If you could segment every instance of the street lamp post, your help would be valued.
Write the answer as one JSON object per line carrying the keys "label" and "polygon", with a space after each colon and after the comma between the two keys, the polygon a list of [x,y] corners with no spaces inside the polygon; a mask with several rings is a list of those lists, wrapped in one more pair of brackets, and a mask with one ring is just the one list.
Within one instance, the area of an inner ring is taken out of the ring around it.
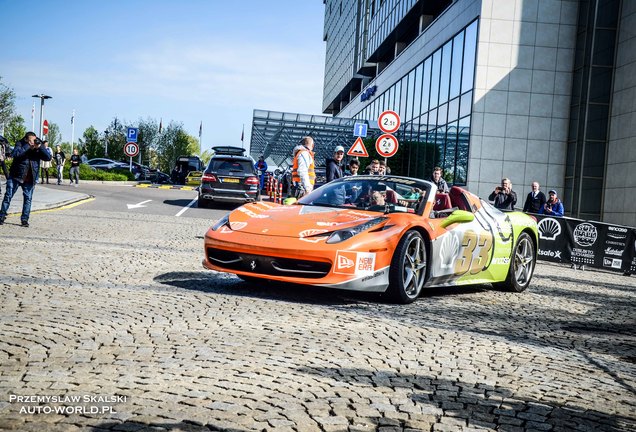
{"label": "street lamp post", "polygon": [[53,97],[43,94],[39,94],[41,95],[32,95],[32,97],[36,98],[40,98],[41,102],[40,109],[40,117],[39,124],[40,128],[39,132],[39,137],[42,138],[43,130],[43,120],[44,104],[44,100],[52,98]]}
{"label": "street lamp post", "polygon": [[105,157],[108,157],[108,137],[109,133],[108,131],[104,131],[105,137]]}

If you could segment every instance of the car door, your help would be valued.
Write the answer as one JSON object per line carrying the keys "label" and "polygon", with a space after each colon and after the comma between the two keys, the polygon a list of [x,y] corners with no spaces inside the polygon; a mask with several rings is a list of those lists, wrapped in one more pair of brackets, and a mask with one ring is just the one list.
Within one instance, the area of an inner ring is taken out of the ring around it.
{"label": "car door", "polygon": [[[472,213],[473,217],[467,217],[465,221],[446,225],[445,218],[432,219],[431,224],[436,226],[439,234],[431,243],[431,255],[429,283],[433,285],[458,285],[491,282],[495,280],[501,280],[501,274],[506,272],[509,265],[513,239],[512,224],[506,214],[483,202],[470,206],[463,206],[465,212]],[[452,218],[453,213],[447,217]]]}

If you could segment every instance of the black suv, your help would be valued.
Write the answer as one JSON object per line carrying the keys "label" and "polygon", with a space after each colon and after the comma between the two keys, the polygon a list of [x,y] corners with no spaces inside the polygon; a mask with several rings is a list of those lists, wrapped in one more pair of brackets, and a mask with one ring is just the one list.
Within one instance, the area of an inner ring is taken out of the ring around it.
{"label": "black suv", "polygon": [[211,148],[215,153],[204,172],[201,181],[198,193],[198,207],[208,207],[213,201],[224,202],[252,202],[260,199],[259,180],[252,157],[245,156],[245,149],[238,147],[223,146]]}

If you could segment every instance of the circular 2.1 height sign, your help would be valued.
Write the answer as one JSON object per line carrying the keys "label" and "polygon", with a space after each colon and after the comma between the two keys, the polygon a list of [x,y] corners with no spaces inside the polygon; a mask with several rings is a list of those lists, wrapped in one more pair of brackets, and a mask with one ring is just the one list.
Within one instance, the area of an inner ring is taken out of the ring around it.
{"label": "circular 2.1 height sign", "polygon": [[139,147],[137,143],[133,142],[129,142],[125,144],[124,148],[124,152],[126,156],[133,157],[138,155],[139,151]]}
{"label": "circular 2.1 height sign", "polygon": [[400,125],[400,116],[394,111],[388,110],[381,113],[378,119],[378,126],[384,133],[391,134],[395,132],[399,129]]}

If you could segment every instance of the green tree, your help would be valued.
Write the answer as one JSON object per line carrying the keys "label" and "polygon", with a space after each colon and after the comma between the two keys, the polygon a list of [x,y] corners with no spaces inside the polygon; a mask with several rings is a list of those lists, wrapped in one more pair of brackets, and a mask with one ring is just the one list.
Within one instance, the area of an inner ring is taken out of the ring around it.
{"label": "green tree", "polygon": [[208,164],[213,155],[213,154],[212,150],[206,150],[199,154],[199,156],[205,166]]}
{"label": "green tree", "polygon": [[140,119],[138,125],[139,130],[138,143],[140,151],[141,161],[140,163],[153,167],[157,164],[156,160],[153,160],[154,156],[153,149],[155,149],[159,135],[159,124],[156,120],[147,118],[146,120]]}
{"label": "green tree", "polygon": [[160,170],[166,172],[170,172],[173,168],[179,156],[195,154],[198,147],[198,143],[196,139],[187,134],[183,129],[183,125],[179,123],[170,122],[157,139],[157,160]]}
{"label": "green tree", "polygon": [[78,139],[78,152],[82,153],[86,152],[88,158],[90,159],[98,157],[103,157],[104,153],[104,141],[100,137],[99,133],[92,125],[85,130],[83,134],[83,138]]}
{"label": "green tree", "polygon": [[14,116],[10,117],[4,131],[5,135],[4,135],[11,145],[13,145],[24,137],[27,131],[27,130],[24,124],[24,120],[19,114]]}
{"label": "green tree", "polygon": [[126,132],[126,127],[122,121],[121,122],[116,116],[106,129],[105,134],[108,145],[106,157],[116,161],[123,160],[125,157],[123,150],[127,141]]}
{"label": "green tree", "polygon": [[[49,128],[49,132],[46,139],[49,141],[49,147],[53,148],[53,149],[58,145],[60,145],[62,141],[62,137],[59,126],[55,123],[50,123]],[[69,143],[69,147],[70,149],[70,145]]]}
{"label": "green tree", "polygon": [[15,94],[13,90],[2,83],[2,78],[0,75],[0,126],[4,125],[8,125],[14,116],[15,108]]}

